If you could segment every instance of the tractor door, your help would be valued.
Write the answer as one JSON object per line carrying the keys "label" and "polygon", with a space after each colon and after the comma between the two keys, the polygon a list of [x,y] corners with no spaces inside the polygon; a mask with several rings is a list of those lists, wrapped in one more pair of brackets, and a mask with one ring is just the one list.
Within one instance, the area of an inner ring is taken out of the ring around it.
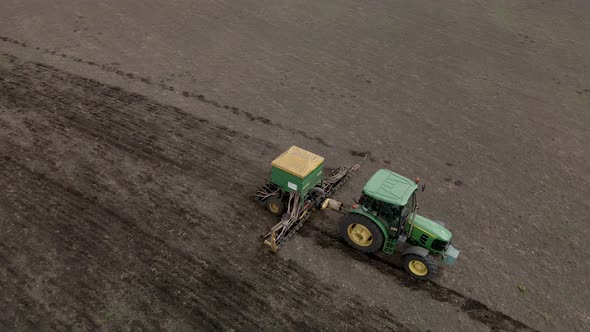
{"label": "tractor door", "polygon": [[411,236],[411,231],[412,225],[411,223],[412,215],[416,213],[417,207],[416,191],[410,197],[407,204],[401,208],[400,225],[399,229],[400,233],[405,231],[407,236],[409,239]]}
{"label": "tractor door", "polygon": [[369,196],[364,195],[361,198],[362,205],[384,225],[390,238],[397,238],[400,232],[399,228],[400,212],[400,208],[394,205],[384,202],[380,201]]}
{"label": "tractor door", "polygon": [[400,219],[401,211],[400,207],[394,205],[386,202],[382,202],[378,217],[386,226],[387,224],[388,232],[390,237],[395,239],[399,236],[400,232]]}

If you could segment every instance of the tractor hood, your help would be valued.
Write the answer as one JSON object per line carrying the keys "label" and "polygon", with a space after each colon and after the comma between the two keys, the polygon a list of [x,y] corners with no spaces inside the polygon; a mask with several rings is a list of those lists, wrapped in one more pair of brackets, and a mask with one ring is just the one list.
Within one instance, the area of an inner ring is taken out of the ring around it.
{"label": "tractor hood", "polygon": [[452,233],[442,225],[431,220],[425,217],[416,214],[414,222],[414,227],[415,227],[435,238],[443,241],[450,242],[452,237]]}

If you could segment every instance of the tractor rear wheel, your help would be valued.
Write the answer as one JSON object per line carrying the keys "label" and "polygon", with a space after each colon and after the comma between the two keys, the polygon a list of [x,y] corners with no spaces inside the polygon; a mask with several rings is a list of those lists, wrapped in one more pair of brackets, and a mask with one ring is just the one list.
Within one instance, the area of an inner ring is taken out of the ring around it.
{"label": "tractor rear wheel", "polygon": [[420,280],[426,280],[431,278],[435,273],[437,269],[437,265],[432,256],[428,255],[424,256],[425,257],[414,254],[410,254],[403,256],[404,267],[407,273],[413,277]]}
{"label": "tractor rear wheel", "polygon": [[363,216],[355,214],[349,214],[342,219],[340,226],[341,235],[349,245],[358,250],[367,253],[373,253],[379,251],[383,245],[384,237],[380,228],[371,220]]}
{"label": "tractor rear wheel", "polygon": [[280,216],[284,213],[285,209],[285,205],[281,199],[277,197],[270,197],[265,201],[265,205],[268,211],[274,215],[279,216]]}

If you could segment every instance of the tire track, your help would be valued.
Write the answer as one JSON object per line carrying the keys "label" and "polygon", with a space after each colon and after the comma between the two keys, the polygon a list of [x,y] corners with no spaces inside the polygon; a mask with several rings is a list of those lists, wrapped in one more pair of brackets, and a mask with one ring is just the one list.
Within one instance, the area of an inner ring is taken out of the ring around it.
{"label": "tire track", "polygon": [[493,330],[514,331],[538,331],[528,325],[505,314],[500,311],[492,309],[480,301],[446,287],[433,280],[425,282],[414,280],[407,275],[402,267],[385,258],[380,254],[366,254],[354,251],[348,246],[344,240],[310,223],[304,229],[301,233],[302,236],[310,237],[314,238],[321,247],[328,248],[335,248],[350,251],[349,256],[354,259],[377,269],[385,274],[394,276],[408,288],[428,294],[432,299],[458,307],[458,309],[468,314],[471,319],[481,322]]}
{"label": "tire track", "polygon": [[124,71],[116,67],[90,61],[46,48],[39,47],[35,47],[27,43],[8,37],[0,35],[0,41],[2,41],[25,48],[33,48],[43,54],[47,54],[66,59],[79,63],[94,67],[106,72],[112,73],[122,77],[160,88],[172,92],[178,92],[183,97],[197,100],[202,103],[212,106],[221,111],[225,111],[235,116],[243,116],[252,121],[258,122],[262,124],[280,129],[305,138],[327,147],[333,147],[321,137],[311,135],[302,130],[292,128],[264,117],[255,115],[251,111],[234,106],[228,105],[206,97],[202,93],[190,91],[179,91],[173,86],[162,83],[155,83],[152,78],[138,75]]}
{"label": "tire track", "polygon": [[[208,120],[189,116],[179,109],[154,103],[139,95],[129,95],[116,88],[94,84],[86,84],[87,80],[80,80],[76,76],[64,73],[57,74],[55,69],[44,65],[27,63],[26,65],[19,65],[2,79],[2,88],[14,92],[7,95],[6,104],[12,108],[34,107],[54,115],[50,120],[64,131],[73,127],[96,140],[110,144],[129,153],[155,161],[159,161],[184,169],[197,165],[201,171],[207,166],[207,162],[195,163],[204,155],[193,148],[197,143],[200,149],[207,149],[211,155],[227,164],[244,163],[244,160],[235,158],[230,152],[233,143],[240,139],[250,139],[258,149],[252,151],[254,155],[265,156],[268,150],[276,150],[275,146],[219,125],[211,125]],[[172,143],[187,140],[196,144],[178,145]],[[35,81],[42,77],[52,84],[39,84]],[[80,99],[80,94],[91,97]],[[35,76],[29,76],[32,70]],[[212,135],[216,140],[211,140]],[[63,127],[67,124],[69,128]]]}

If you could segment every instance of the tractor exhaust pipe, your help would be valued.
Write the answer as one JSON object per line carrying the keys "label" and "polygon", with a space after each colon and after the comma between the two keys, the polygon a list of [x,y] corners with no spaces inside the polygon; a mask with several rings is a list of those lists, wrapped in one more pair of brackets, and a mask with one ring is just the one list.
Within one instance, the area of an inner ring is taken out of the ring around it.
{"label": "tractor exhaust pipe", "polygon": [[321,208],[324,209],[329,208],[336,211],[341,212],[344,207],[344,205],[343,203],[333,199],[328,198],[322,203]]}

